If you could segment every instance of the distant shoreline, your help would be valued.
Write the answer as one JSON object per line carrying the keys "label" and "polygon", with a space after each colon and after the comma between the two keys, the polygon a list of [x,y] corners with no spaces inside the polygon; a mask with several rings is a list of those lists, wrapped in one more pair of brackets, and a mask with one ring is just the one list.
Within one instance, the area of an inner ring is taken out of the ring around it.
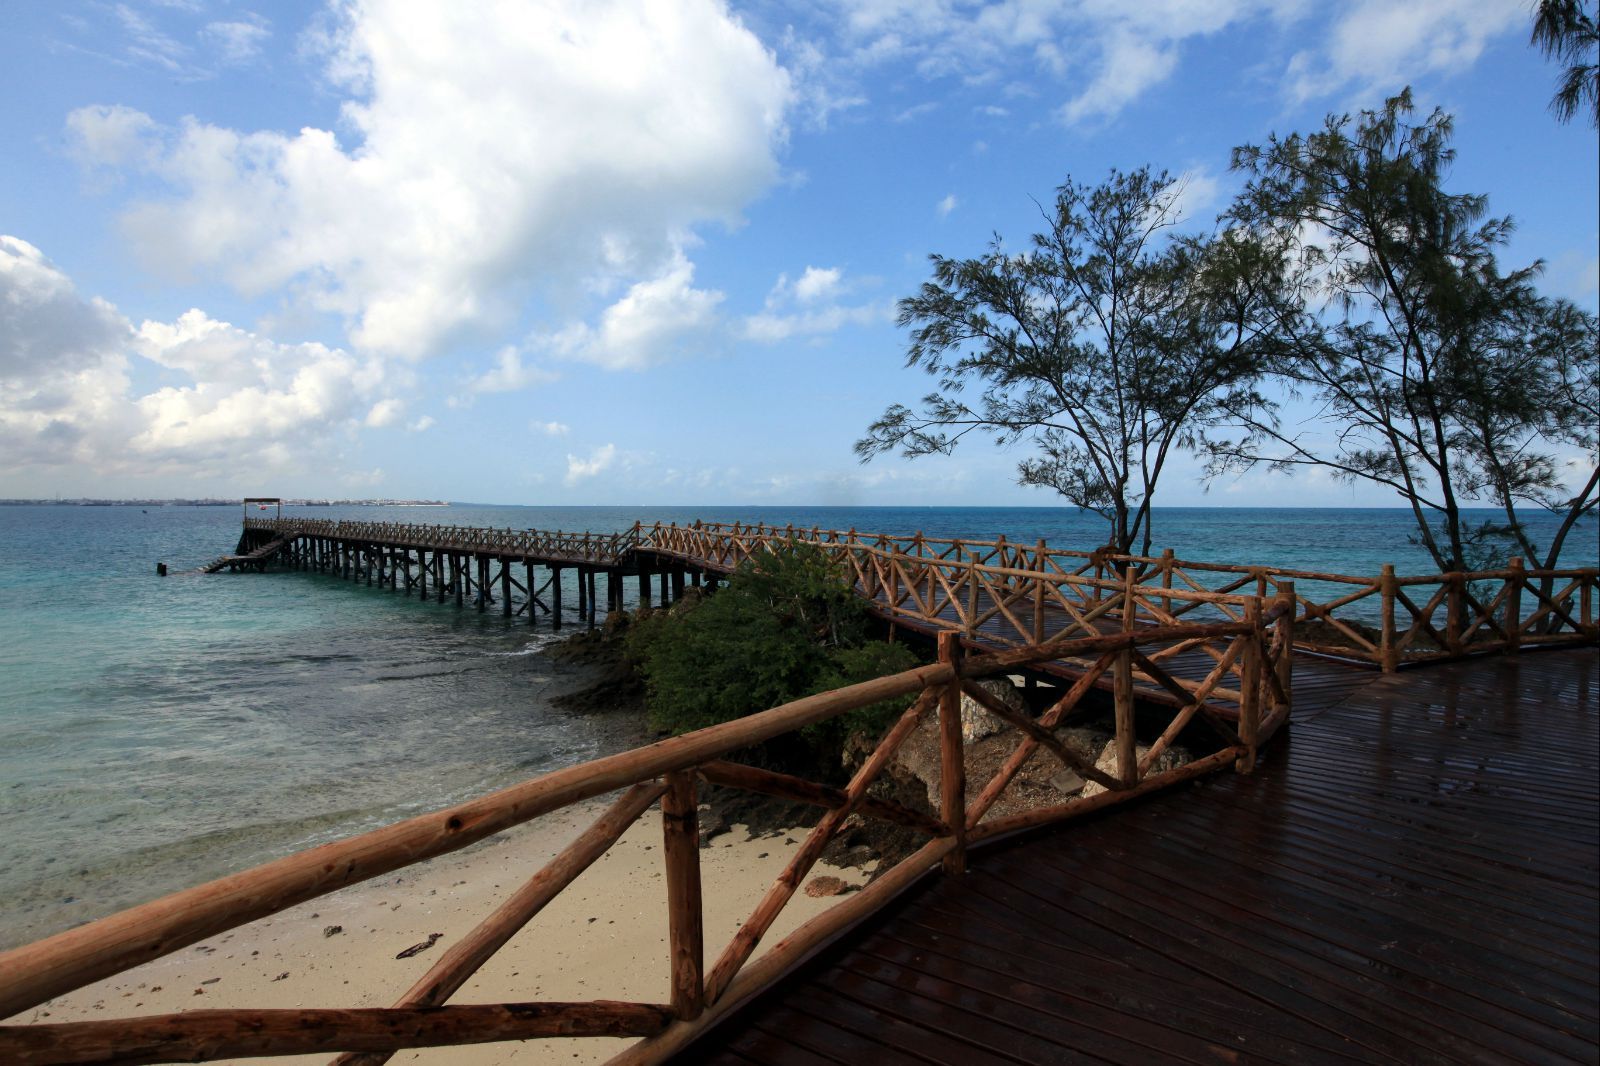
{"label": "distant shoreline", "polygon": [[[0,506],[60,506],[149,507],[154,506],[241,507],[240,499],[218,499],[208,498],[186,499],[114,499],[78,498],[74,499],[0,499]],[[348,507],[353,506],[376,507],[428,507],[445,508],[450,506],[449,502],[438,500],[364,499],[285,499],[280,502],[287,507]]]}

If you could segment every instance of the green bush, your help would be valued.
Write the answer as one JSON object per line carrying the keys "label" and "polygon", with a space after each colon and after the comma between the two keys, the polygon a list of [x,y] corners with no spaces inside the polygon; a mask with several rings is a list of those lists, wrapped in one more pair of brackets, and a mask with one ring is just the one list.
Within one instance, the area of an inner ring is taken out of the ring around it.
{"label": "green bush", "polygon": [[[630,629],[626,650],[645,680],[649,718],[653,727],[681,733],[738,718],[820,691],[903,670],[917,663],[906,648],[868,640],[870,618],[864,603],[821,550],[804,546],[760,556],[737,569],[723,589],[702,601],[650,615]],[[834,739],[851,726],[870,726],[898,708],[880,706],[859,711],[810,734],[812,740]]]}

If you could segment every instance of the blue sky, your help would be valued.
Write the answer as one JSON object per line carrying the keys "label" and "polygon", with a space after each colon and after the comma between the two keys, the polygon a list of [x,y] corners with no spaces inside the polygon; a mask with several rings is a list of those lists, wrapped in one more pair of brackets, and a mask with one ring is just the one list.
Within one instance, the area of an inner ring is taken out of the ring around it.
{"label": "blue sky", "polygon": [[[1600,280],[1596,132],[1558,124],[1545,110],[1556,71],[1528,44],[1528,0],[1312,3],[1307,0],[1020,0],[999,4],[855,0],[802,4],[708,2],[277,3],[129,0],[123,3],[9,4],[0,9],[0,455],[0,496],[252,494],[439,497],[480,502],[639,504],[1054,504],[1047,493],[1014,485],[1019,452],[974,442],[946,459],[855,461],[850,445],[889,402],[914,402],[930,382],[904,366],[905,334],[893,324],[893,304],[927,277],[927,254],[974,255],[993,232],[1022,241],[1058,184],[1149,164],[1183,176],[1190,229],[1207,230],[1238,184],[1227,166],[1231,147],[1319,125],[1326,114],[1374,105],[1403,86],[1456,116],[1455,190],[1489,193],[1491,210],[1520,224],[1503,264],[1546,261],[1543,290],[1595,308]],[[1391,505],[1381,492],[1260,474],[1203,487],[1188,461],[1168,470],[1160,502],[1175,504]]]}

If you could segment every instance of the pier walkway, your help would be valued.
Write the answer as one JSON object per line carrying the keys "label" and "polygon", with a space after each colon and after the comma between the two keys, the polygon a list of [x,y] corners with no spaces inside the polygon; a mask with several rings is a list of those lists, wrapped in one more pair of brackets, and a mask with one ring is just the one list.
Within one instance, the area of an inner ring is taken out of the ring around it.
{"label": "pier walkway", "polygon": [[1304,661],[1296,667],[1296,706],[1287,735],[1264,753],[1254,775],[1221,775],[1065,829],[1032,835],[973,853],[967,875],[933,880],[711,1031],[676,1061],[727,1064],[921,1063],[1212,1062],[1594,1063],[1600,1055],[1600,793],[1600,665],[1591,649],[1450,664],[1394,676],[1346,669],[1343,688],[1301,689]]}

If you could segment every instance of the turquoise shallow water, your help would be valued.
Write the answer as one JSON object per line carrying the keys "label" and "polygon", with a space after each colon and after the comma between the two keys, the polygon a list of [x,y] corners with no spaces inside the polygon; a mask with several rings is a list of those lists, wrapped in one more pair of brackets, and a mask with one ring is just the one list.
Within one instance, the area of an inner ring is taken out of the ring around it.
{"label": "turquoise shallow water", "polygon": [[[603,753],[618,741],[614,725],[552,711],[548,696],[571,682],[540,652],[555,637],[544,620],[537,628],[306,573],[155,577],[155,562],[190,568],[234,547],[241,513],[235,508],[90,508],[0,506],[0,825],[0,947],[20,943],[176,888]],[[723,520],[1016,540],[1088,549],[1102,540],[1099,520],[1053,509],[775,508],[521,508],[456,505],[447,509],[313,508],[296,513],[322,517],[614,531],[641,521]],[[1158,513],[1158,542],[1191,559],[1364,573],[1392,560],[1404,572],[1427,573],[1427,558],[1406,543],[1406,513],[1380,510],[1171,509]],[[1566,564],[1594,565],[1597,539],[1593,521],[1572,536]]]}

